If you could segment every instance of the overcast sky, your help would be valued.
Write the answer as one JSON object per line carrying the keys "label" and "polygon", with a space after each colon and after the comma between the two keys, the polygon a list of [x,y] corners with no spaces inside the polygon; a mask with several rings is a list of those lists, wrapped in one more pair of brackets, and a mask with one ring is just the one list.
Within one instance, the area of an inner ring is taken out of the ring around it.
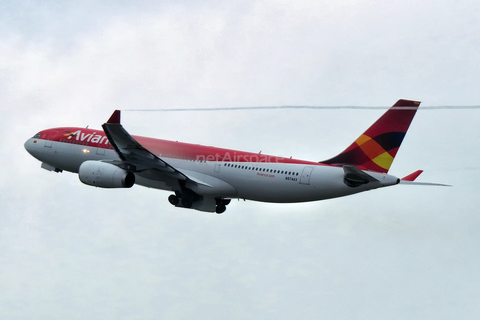
{"label": "overcast sky", "polygon": [[[223,215],[174,208],[166,201],[169,193],[137,186],[127,190],[102,190],[81,184],[76,174],[47,172],[23,149],[23,142],[40,130],[60,126],[100,127],[114,110],[295,105],[326,106],[390,106],[400,98],[420,100],[423,106],[453,106],[480,105],[480,1],[322,1],[51,1],[0,1],[0,46],[1,164],[3,171],[0,181],[0,319],[454,319],[478,319],[480,315],[480,266],[479,167],[480,110],[419,110],[389,173],[402,177],[418,169],[426,170],[418,180],[451,184],[452,188],[397,186],[338,199],[302,204],[269,204],[234,200]],[[382,114],[383,110],[292,110],[123,112],[122,121],[129,133],[318,161],[334,156],[350,144]]]}

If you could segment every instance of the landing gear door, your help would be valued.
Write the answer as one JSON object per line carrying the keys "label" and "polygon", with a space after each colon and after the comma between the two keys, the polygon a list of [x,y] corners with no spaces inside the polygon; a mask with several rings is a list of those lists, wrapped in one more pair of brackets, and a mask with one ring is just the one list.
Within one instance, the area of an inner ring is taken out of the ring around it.
{"label": "landing gear door", "polygon": [[310,185],[310,180],[311,174],[313,170],[313,167],[307,166],[303,169],[303,171],[300,178],[300,184]]}

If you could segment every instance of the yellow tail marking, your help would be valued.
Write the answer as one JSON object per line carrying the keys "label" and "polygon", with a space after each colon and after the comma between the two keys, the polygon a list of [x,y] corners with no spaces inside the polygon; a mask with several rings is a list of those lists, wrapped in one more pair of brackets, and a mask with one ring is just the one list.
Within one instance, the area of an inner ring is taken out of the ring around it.
{"label": "yellow tail marking", "polygon": [[385,152],[371,160],[379,166],[387,170],[389,169],[394,159],[388,152]]}

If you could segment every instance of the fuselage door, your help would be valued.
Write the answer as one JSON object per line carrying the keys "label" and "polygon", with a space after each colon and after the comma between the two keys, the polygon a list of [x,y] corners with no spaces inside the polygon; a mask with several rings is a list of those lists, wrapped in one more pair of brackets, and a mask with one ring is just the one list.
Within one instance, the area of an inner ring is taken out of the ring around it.
{"label": "fuselage door", "polygon": [[215,163],[214,171],[217,173],[219,173],[221,164],[219,163]]}
{"label": "fuselage door", "polygon": [[48,136],[46,141],[45,142],[45,147],[52,148],[52,144],[54,139],[58,133],[58,131],[55,131],[53,132]]}
{"label": "fuselage door", "polygon": [[313,167],[307,166],[303,169],[303,171],[300,178],[300,184],[304,184],[308,185],[310,184],[310,180],[311,174],[313,170]]}

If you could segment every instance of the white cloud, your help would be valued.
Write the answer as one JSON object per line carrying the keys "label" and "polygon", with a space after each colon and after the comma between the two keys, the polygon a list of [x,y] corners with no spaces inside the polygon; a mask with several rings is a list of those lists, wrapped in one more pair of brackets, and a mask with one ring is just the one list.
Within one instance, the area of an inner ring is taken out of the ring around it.
{"label": "white cloud", "polygon": [[[82,185],[72,173],[55,174],[39,169],[39,163],[23,150],[23,142],[37,131],[49,127],[71,125],[99,127],[114,109],[181,107],[276,105],[388,105],[400,98],[420,99],[427,105],[477,104],[478,42],[473,31],[478,29],[477,2],[440,1],[433,6],[427,1],[404,1],[292,2],[252,1],[228,3],[165,3],[143,2],[134,6],[124,3],[47,4],[4,8],[0,41],[0,87],[2,107],[1,191],[0,266],[0,315],[10,319],[95,318],[107,319],[266,318],[403,318],[476,317],[479,292],[476,283],[478,225],[476,196],[478,111],[419,111],[392,169],[400,176],[424,168],[423,180],[454,184],[453,188],[420,188],[396,187],[324,202],[284,205],[234,201],[222,217],[173,208],[166,202],[166,192],[136,187],[130,190],[99,190]],[[276,112],[123,113],[124,126],[133,133],[302,158],[320,161],[342,150],[379,116],[379,111],[344,111],[285,110]]]}

